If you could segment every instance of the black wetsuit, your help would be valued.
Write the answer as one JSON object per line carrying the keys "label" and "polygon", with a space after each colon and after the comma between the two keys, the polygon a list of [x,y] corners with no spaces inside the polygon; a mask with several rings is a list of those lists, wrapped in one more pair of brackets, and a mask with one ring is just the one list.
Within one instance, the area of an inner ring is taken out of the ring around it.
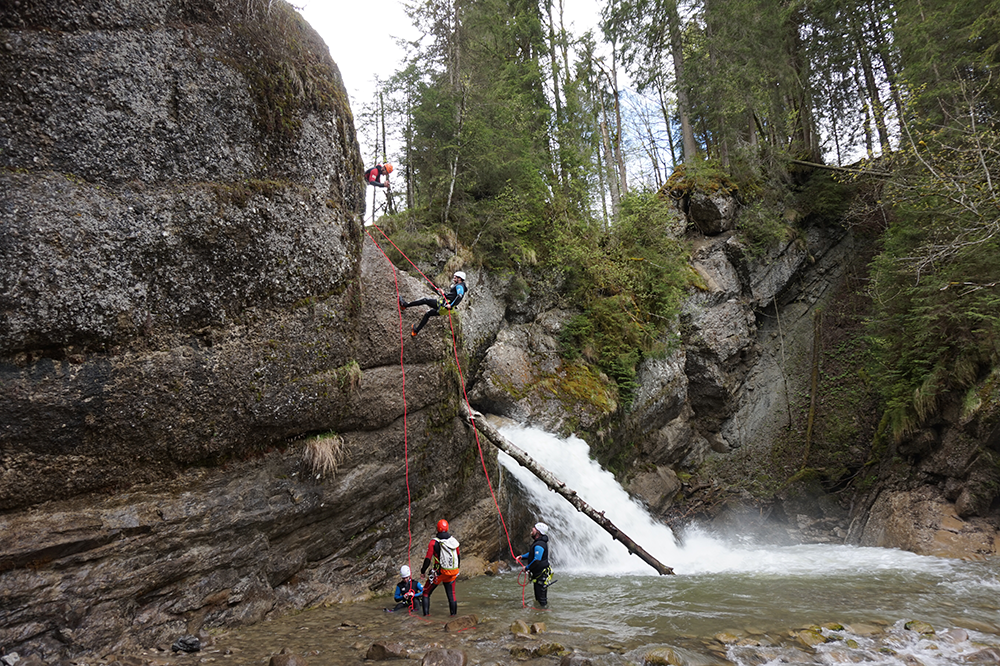
{"label": "black wetsuit", "polygon": [[453,284],[449,293],[441,297],[430,297],[410,302],[400,301],[400,305],[405,308],[421,305],[431,308],[426,312],[421,320],[412,330],[414,335],[419,332],[432,316],[439,316],[439,309],[447,305],[453,308],[458,305],[465,295],[466,289],[464,282],[458,282],[457,284]]}
{"label": "black wetsuit", "polygon": [[540,535],[533,543],[528,553],[521,556],[522,561],[526,562],[525,566],[530,580],[533,582],[534,596],[536,600],[543,609],[547,606],[547,587],[551,581],[552,571],[549,562],[548,535]]}
{"label": "black wetsuit", "polygon": [[[407,608],[411,610],[419,610],[423,611],[424,606],[423,587],[419,582],[412,578],[408,580],[400,580],[395,589],[394,594],[394,598],[397,603],[393,609],[386,608],[385,610],[391,612]],[[411,598],[406,596],[407,592],[413,592]]]}

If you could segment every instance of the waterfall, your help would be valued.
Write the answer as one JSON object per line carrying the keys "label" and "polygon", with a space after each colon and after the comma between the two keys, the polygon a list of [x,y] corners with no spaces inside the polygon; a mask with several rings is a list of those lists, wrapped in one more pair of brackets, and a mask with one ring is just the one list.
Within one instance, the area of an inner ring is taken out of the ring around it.
{"label": "waterfall", "polygon": [[[892,549],[821,545],[810,545],[778,547],[728,542],[696,528],[686,529],[682,544],[668,526],[658,522],[618,484],[614,476],[590,458],[588,444],[575,436],[562,438],[535,428],[508,425],[498,429],[504,436],[571,488],[596,511],[603,511],[608,519],[654,557],[681,576],[727,572],[786,576],[862,572],[901,569],[947,572],[949,564],[944,560]],[[657,575],[655,571],[607,533],[502,451],[499,461],[526,491],[537,512],[536,519],[550,525],[550,558],[556,570],[594,575]]]}

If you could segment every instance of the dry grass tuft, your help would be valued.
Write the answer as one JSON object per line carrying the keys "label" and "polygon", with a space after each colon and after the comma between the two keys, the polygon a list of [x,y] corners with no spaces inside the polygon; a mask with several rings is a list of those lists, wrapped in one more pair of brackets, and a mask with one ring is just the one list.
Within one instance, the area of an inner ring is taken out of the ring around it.
{"label": "dry grass tuft", "polygon": [[318,478],[325,476],[334,476],[346,453],[346,446],[342,437],[334,433],[311,438],[306,444],[303,455],[304,460],[314,475]]}

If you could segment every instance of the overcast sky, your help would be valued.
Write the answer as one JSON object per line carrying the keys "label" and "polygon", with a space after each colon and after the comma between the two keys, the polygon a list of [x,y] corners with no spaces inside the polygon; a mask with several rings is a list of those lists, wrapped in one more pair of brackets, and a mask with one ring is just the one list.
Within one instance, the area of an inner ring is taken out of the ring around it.
{"label": "overcast sky", "polygon": [[[355,114],[359,114],[361,105],[369,102],[374,92],[376,75],[385,81],[403,66],[403,55],[397,46],[397,38],[415,40],[420,36],[405,13],[403,0],[377,0],[370,2],[359,0],[299,0],[293,3],[325,41],[342,74]],[[573,35],[579,35],[592,27],[595,31],[603,0],[563,0],[566,27]]]}
{"label": "overcast sky", "polygon": [[[403,0],[376,0],[372,2],[361,0],[293,0],[293,4],[325,41],[333,59],[340,69],[356,121],[364,105],[370,103],[374,95],[376,77],[386,80],[404,65],[404,55],[397,45],[398,38],[413,41],[421,36],[406,14]],[[597,23],[604,0],[563,0],[565,26],[572,35],[578,36],[591,29],[598,33]],[[371,166],[369,154],[371,146],[360,145],[367,166]],[[370,219],[372,195],[369,194],[365,220]]]}

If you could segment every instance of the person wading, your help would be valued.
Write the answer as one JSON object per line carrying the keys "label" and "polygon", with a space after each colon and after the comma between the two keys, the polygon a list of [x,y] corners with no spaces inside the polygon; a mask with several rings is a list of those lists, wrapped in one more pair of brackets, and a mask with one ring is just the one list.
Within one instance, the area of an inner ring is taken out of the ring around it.
{"label": "person wading", "polygon": [[534,598],[541,608],[547,608],[547,587],[553,583],[552,577],[553,573],[549,563],[548,526],[541,522],[537,522],[532,528],[530,534],[533,541],[530,551],[516,558],[517,562],[523,566],[533,584]]}
{"label": "person wading", "polygon": [[434,589],[439,585],[443,585],[448,599],[450,615],[455,616],[457,612],[457,602],[455,596],[455,582],[459,573],[459,541],[449,533],[449,523],[443,519],[437,522],[437,534],[429,543],[428,550],[421,569],[421,574],[427,573],[427,581],[424,587],[423,596],[423,614],[428,616],[430,608],[430,597]]}

